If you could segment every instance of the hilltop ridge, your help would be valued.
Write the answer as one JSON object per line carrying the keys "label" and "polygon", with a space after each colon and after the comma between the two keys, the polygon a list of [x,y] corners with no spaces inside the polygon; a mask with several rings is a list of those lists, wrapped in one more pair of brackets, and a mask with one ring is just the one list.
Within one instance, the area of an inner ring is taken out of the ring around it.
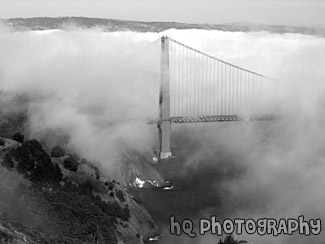
{"label": "hilltop ridge", "polygon": [[99,28],[103,31],[107,32],[124,31],[147,32],[161,32],[170,29],[190,29],[213,30],[236,32],[255,32],[266,31],[272,33],[295,33],[320,36],[325,36],[325,28],[317,27],[290,26],[280,25],[271,25],[255,23],[238,22],[215,24],[194,24],[174,22],[161,22],[157,21],[153,22],[135,21],[112,19],[81,17],[76,17],[44,17],[20,18],[0,19],[1,22],[11,27],[15,30],[21,31],[26,30],[39,30],[66,29],[72,26],[79,28]]}

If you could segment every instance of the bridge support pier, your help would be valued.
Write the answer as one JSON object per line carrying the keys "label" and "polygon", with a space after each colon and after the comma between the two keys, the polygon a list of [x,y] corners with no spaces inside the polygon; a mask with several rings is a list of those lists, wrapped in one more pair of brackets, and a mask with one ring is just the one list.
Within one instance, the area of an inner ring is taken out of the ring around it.
{"label": "bridge support pier", "polygon": [[159,138],[160,143],[159,147],[160,153],[160,159],[167,159],[172,156],[170,146],[171,123],[170,116],[170,83],[169,78],[170,80],[169,73],[169,41],[167,36],[163,36],[161,39],[161,51],[160,74],[160,92],[159,99],[160,121],[158,122]]}
{"label": "bridge support pier", "polygon": [[159,134],[160,146],[160,159],[167,159],[172,157],[172,154],[170,148],[170,128],[171,130],[170,122],[168,121],[164,121],[158,125]]}

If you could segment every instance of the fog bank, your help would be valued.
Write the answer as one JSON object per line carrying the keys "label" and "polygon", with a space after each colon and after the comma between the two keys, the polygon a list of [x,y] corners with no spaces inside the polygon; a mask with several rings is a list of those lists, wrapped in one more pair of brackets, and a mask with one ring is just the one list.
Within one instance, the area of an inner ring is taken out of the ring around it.
{"label": "fog bank", "polygon": [[[118,158],[123,151],[130,147],[145,151],[155,146],[157,142],[157,133],[155,125],[150,126],[137,118],[147,117],[148,108],[157,105],[148,103],[146,98],[157,100],[154,88],[157,77],[157,58],[154,63],[151,58],[150,42],[165,34],[179,41],[236,65],[279,79],[282,83],[278,101],[273,101],[282,116],[281,120],[275,122],[251,123],[234,123],[227,125],[212,125],[206,126],[188,125],[184,127],[172,126],[174,132],[189,133],[192,140],[201,141],[201,146],[188,160],[182,174],[186,174],[187,170],[200,167],[199,162],[203,160],[210,161],[218,168],[219,163],[217,151],[221,148],[229,155],[242,159],[232,166],[245,168],[244,173],[239,177],[227,180],[215,186],[230,197],[234,210],[231,217],[248,217],[252,218],[267,217],[277,218],[284,217],[297,217],[302,214],[307,218],[324,218],[325,195],[324,193],[325,181],[321,174],[325,169],[324,139],[325,127],[323,121],[324,113],[325,71],[323,67],[325,60],[325,40],[321,38],[296,34],[284,34],[228,32],[197,30],[170,30],[160,34],[124,32],[104,33],[99,30],[76,31],[12,32],[1,27],[0,40],[0,90],[9,94],[26,94],[29,102],[23,105],[29,118],[25,126],[26,135],[30,138],[46,139],[48,144],[53,146],[61,136],[65,138],[66,147],[101,165],[107,174],[116,173]],[[316,237],[287,236],[273,237],[244,236],[243,238],[256,243],[321,243],[324,235]],[[204,236],[201,243],[213,243],[209,236]],[[213,214],[211,210],[201,211],[206,216]]]}

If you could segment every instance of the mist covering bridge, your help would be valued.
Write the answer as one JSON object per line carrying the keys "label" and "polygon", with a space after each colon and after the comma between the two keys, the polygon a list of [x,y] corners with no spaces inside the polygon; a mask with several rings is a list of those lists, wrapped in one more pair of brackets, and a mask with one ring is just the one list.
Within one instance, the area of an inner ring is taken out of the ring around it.
{"label": "mist covering bridge", "polygon": [[157,123],[159,132],[160,150],[160,158],[163,159],[171,157],[170,143],[171,125],[175,123],[223,122],[227,122],[261,120],[270,120],[274,119],[271,103],[276,97],[276,93],[279,84],[277,80],[227,62],[195,49],[164,35],[156,41],[151,44],[156,51],[153,60],[150,61],[153,65],[156,61],[156,73],[150,77],[153,81],[154,91],[151,97],[149,93],[141,95],[146,99],[146,103],[148,107],[146,114],[150,119],[150,123]]}

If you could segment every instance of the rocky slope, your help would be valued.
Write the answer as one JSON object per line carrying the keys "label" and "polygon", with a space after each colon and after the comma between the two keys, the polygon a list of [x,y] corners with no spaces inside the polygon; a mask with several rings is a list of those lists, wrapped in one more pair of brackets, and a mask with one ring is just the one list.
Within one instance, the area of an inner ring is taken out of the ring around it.
{"label": "rocky slope", "polygon": [[121,161],[122,184],[128,187],[132,188],[151,189],[159,189],[164,187],[169,186],[169,182],[164,179],[160,174],[155,167],[153,162],[151,162],[143,155],[134,151],[130,151],[132,152],[125,153]]}

